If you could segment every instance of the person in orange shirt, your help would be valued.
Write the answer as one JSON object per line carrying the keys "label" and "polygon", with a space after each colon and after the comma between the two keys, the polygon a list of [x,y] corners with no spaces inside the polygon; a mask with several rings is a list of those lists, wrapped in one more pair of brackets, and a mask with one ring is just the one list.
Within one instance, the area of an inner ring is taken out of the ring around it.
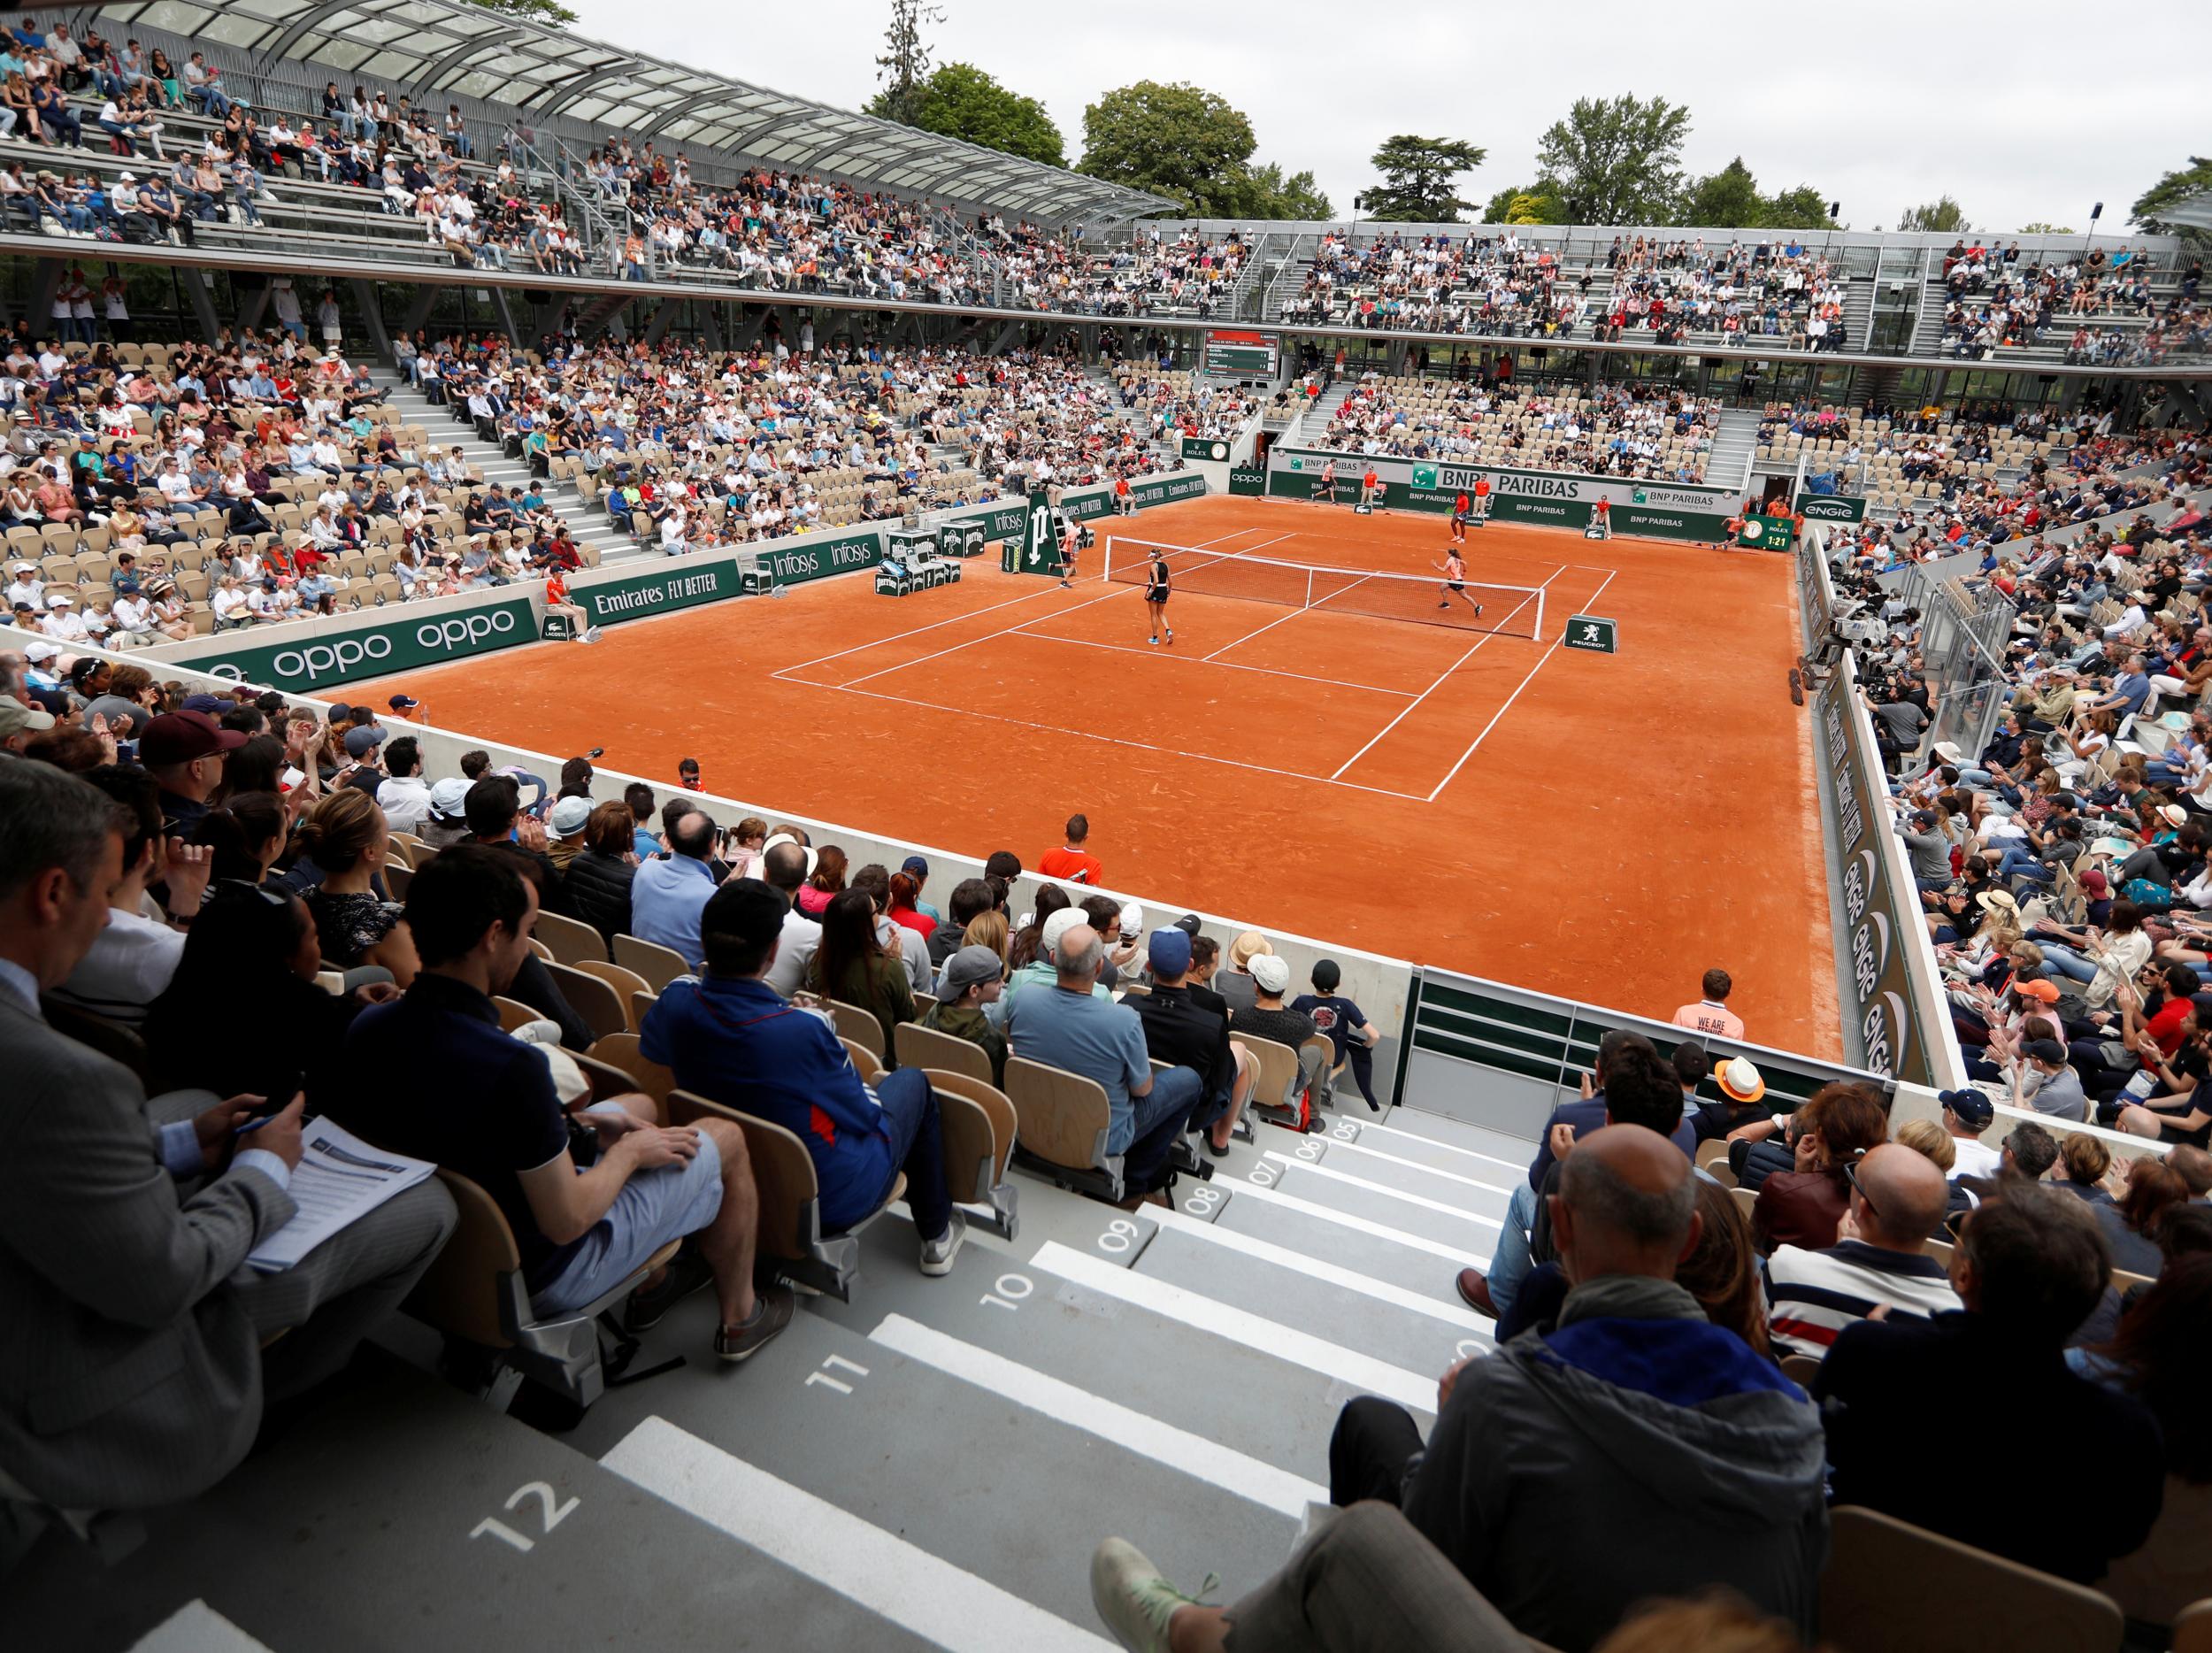
{"label": "person in orange shirt", "polygon": [[1678,1008],[1671,1019],[1672,1025],[1690,1029],[1706,1036],[1741,1042],[1745,1037],[1744,1021],[1726,1008],[1725,1001],[1732,988],[1732,978],[1724,970],[1710,969],[1704,973],[1701,984],[1703,997],[1698,1002]]}
{"label": "person in orange shirt", "polygon": [[544,596],[547,615],[560,615],[568,621],[571,641],[580,642],[596,642],[600,635],[598,628],[588,626],[585,611],[573,602],[559,570],[556,569],[548,573],[545,580]]}
{"label": "person in orange shirt", "polygon": [[1362,477],[1360,504],[1372,510],[1379,506],[1382,495],[1378,473],[1371,465]]}
{"label": "person in orange shirt", "polygon": [[1088,829],[1087,817],[1077,812],[1066,822],[1064,847],[1046,852],[1040,859],[1036,871],[1040,877],[1095,887],[1102,880],[1102,864],[1086,849]]}

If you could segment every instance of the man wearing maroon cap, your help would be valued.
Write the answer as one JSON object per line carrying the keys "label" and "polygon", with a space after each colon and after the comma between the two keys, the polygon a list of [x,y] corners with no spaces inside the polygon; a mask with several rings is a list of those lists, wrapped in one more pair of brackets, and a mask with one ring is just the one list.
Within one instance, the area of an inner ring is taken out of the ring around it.
{"label": "man wearing maroon cap", "polygon": [[204,711],[188,710],[152,719],[140,740],[140,762],[158,786],[164,836],[190,839],[208,811],[208,799],[219,788],[228,753],[249,739],[243,732],[222,729]]}

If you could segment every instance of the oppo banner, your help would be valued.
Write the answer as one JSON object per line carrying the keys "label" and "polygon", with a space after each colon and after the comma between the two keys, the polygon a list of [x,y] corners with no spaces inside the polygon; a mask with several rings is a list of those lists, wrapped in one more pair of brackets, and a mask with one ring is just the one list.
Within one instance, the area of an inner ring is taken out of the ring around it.
{"label": "oppo banner", "polygon": [[486,606],[409,614],[403,606],[385,610],[392,618],[357,628],[303,635],[280,642],[252,644],[243,641],[256,634],[247,631],[229,632],[199,653],[170,657],[211,673],[286,692],[312,694],[337,684],[459,659],[537,640],[533,604],[526,597],[511,597]]}

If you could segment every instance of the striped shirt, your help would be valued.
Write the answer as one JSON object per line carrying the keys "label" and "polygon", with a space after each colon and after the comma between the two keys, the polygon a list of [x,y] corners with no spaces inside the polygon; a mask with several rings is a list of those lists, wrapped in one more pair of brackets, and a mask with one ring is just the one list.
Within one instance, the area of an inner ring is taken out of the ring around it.
{"label": "striped shirt", "polygon": [[1949,1284],[1945,1266],[1932,1257],[1880,1249],[1859,1241],[1848,1240],[1818,1252],[1785,1244],[1766,1263],[1770,1335],[1777,1358],[1795,1353],[1822,1359],[1839,1332],[1887,1303],[1893,1317],[1924,1318],[1962,1306]]}

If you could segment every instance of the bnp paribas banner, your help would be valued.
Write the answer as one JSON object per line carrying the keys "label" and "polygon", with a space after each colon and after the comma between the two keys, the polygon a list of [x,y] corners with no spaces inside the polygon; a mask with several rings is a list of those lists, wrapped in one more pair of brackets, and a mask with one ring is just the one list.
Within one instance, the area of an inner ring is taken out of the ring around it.
{"label": "bnp paribas banner", "polygon": [[352,614],[316,629],[285,627],[298,634],[281,642],[247,643],[254,631],[233,631],[204,648],[163,657],[213,674],[288,693],[311,696],[337,684],[442,664],[537,640],[538,629],[531,600],[520,596],[482,605],[427,612],[399,606],[362,611],[391,617],[357,624]]}
{"label": "bnp paribas banner", "polygon": [[1277,497],[1315,498],[1328,459],[1337,461],[1333,497],[1337,504],[1356,504],[1362,478],[1371,466],[1382,485],[1385,509],[1448,512],[1461,492],[1472,493],[1477,480],[1487,480],[1491,491],[1490,519],[1501,522],[1522,522],[1579,530],[1588,526],[1597,500],[1607,500],[1615,534],[1719,543],[1735,497],[1731,490],[1707,487],[1655,483],[1571,473],[1536,471],[1277,448],[1270,454],[1266,492]]}

